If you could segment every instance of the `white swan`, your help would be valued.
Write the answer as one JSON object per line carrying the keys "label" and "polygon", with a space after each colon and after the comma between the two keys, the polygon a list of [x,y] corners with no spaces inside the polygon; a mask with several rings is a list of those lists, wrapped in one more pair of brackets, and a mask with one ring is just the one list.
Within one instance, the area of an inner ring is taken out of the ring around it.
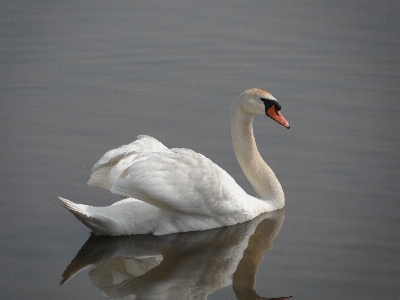
{"label": "white swan", "polygon": [[154,234],[159,235],[182,232],[203,230],[236,224],[250,220],[262,213],[277,210],[284,207],[285,201],[283,190],[273,171],[262,159],[257,149],[253,133],[252,124],[254,114],[265,114],[287,128],[291,126],[280,113],[281,105],[269,92],[259,89],[249,89],[242,93],[233,105],[231,121],[231,128],[233,147],[240,166],[260,198],[248,195],[224,170],[199,153],[186,149],[169,149],[152,137],[140,136],[132,143],[107,152],[94,166],[88,184],[110,189],[113,193],[130,198],[119,201],[108,207],[95,207],[74,203],[66,199],[59,197],[65,207],[78,219],[97,234],[110,235]]}

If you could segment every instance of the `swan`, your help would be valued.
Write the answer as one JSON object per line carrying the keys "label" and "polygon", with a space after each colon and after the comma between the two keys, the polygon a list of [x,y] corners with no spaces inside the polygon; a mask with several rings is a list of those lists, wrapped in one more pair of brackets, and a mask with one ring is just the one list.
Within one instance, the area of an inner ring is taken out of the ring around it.
{"label": "swan", "polygon": [[233,148],[239,164],[258,196],[254,197],[245,192],[228,173],[203,155],[188,149],[167,148],[159,141],[149,136],[141,135],[134,142],[109,151],[94,165],[88,185],[102,187],[126,198],[106,207],[95,207],[76,203],[60,197],[63,206],[67,209],[79,220],[96,234],[116,236],[123,235],[146,234],[162,235],[180,232],[197,231],[232,225],[250,220],[263,213],[278,210],[284,207],[285,201],[283,190],[273,171],[263,160],[256,146],[252,125],[254,114],[266,115],[285,127],[289,129],[289,124],[280,112],[282,106],[269,92],[254,87],[243,92],[233,104],[231,116],[231,129]]}

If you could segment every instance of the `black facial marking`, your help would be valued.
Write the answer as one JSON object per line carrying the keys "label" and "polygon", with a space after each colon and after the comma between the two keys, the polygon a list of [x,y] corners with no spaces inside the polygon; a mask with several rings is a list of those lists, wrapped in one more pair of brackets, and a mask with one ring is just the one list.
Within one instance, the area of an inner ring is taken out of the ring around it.
{"label": "black facial marking", "polygon": [[267,112],[269,108],[271,108],[274,104],[275,108],[276,113],[277,112],[281,110],[281,106],[279,102],[276,100],[268,99],[264,98],[260,98],[260,100],[264,103],[265,107],[265,113],[268,114]]}

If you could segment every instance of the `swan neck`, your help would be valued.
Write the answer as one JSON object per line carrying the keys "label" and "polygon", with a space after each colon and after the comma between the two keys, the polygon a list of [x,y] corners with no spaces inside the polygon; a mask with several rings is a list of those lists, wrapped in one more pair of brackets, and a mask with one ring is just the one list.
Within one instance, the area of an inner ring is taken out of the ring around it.
{"label": "swan neck", "polygon": [[246,111],[241,107],[240,98],[235,103],[232,110],[231,125],[231,132],[234,151],[240,166],[259,197],[273,203],[277,210],[284,206],[284,196],[282,188],[272,169],[268,166],[262,158],[257,148],[253,132],[253,114]]}

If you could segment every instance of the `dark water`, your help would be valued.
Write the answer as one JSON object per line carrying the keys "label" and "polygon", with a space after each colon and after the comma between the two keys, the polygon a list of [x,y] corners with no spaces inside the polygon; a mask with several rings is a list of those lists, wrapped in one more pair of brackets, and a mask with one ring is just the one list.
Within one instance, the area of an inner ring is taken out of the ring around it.
{"label": "dark water", "polygon": [[[151,299],[191,299],[196,296],[211,299],[234,299],[253,295],[251,276],[256,276],[255,292],[262,297],[292,296],[296,299],[399,299],[400,250],[400,150],[399,118],[400,112],[400,5],[398,1],[204,1],[189,2],[178,1],[1,1],[1,68],[0,129],[1,147],[0,190],[1,200],[0,293],[2,299],[100,299],[105,295],[127,299],[139,289],[156,290]],[[230,106],[239,93],[252,86],[267,89],[280,101],[292,129],[287,130],[263,117],[256,118],[254,131],[260,152],[278,176],[286,195],[286,208],[279,220],[270,219],[228,229],[159,238],[154,237],[93,241],[88,230],[60,205],[57,196],[92,205],[109,205],[119,198],[100,188],[85,188],[92,165],[108,150],[133,141],[138,134],[151,135],[171,147],[191,148],[207,156],[231,174],[248,192],[253,193],[234,157],[230,139]],[[59,288],[62,274],[83,245],[78,266],[89,266]],[[271,236],[277,222],[284,222],[275,239]],[[149,299],[144,291],[137,299]],[[251,255],[258,252],[258,260]]]}

